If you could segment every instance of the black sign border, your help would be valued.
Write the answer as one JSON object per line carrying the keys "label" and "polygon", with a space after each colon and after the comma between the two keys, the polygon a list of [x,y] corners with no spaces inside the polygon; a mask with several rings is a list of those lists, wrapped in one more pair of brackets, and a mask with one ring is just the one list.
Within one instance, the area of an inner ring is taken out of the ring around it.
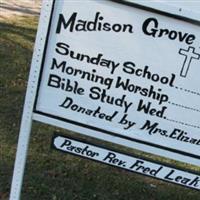
{"label": "black sign border", "polygon": [[[53,13],[55,9],[55,4],[57,0],[53,0],[53,1],[48,28],[46,37],[45,44],[42,57],[42,61],[40,70],[38,83],[37,86],[37,90],[34,104],[33,113],[34,113],[45,116],[51,118],[61,121],[65,122],[78,126],[96,131],[113,136],[131,141],[145,145],[151,146],[156,148],[161,149],[175,153],[183,155],[189,157],[195,158],[200,160],[200,156],[186,152],[163,146],[148,142],[132,138],[131,138],[127,136],[120,135],[116,133],[103,129],[96,127],[95,127],[78,122],[74,121],[70,119],[65,118],[47,113],[37,110],[36,108],[39,92],[40,87],[41,83],[42,75],[44,69],[44,65],[46,56],[47,48],[48,45],[50,32],[52,23]],[[124,2],[122,1],[121,3],[128,6],[131,6],[131,5]],[[144,8],[137,7],[138,9],[142,9]],[[119,3],[117,0],[115,3]],[[149,10],[152,12],[152,11],[150,8]],[[133,7],[136,7],[134,4]]]}

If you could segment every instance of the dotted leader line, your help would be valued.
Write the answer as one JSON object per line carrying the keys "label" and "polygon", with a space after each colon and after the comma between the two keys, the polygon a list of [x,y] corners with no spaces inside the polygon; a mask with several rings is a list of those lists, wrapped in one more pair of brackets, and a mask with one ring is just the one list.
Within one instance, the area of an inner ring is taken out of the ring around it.
{"label": "dotted leader line", "polygon": [[200,110],[195,108],[190,107],[179,104],[175,103],[169,101],[168,103],[172,105],[186,109],[192,110],[193,111],[200,112]]}
{"label": "dotted leader line", "polygon": [[[200,126],[199,125],[195,125],[191,124],[176,120],[167,118],[168,117],[164,117],[165,120],[176,123],[187,126],[195,128],[200,129]],[[173,105],[176,106],[191,110],[198,112],[200,112],[200,110],[195,108],[193,108],[183,105],[175,103],[169,101],[168,103]],[[199,96],[200,96],[200,93],[198,92],[187,89],[181,87],[175,86],[176,89],[186,92]]]}
{"label": "dotted leader line", "polygon": [[170,119],[166,117],[164,117],[165,120],[176,123],[180,124],[191,127],[195,128],[200,129],[200,126],[190,124],[183,122],[171,119]]}
{"label": "dotted leader line", "polygon": [[187,89],[181,87],[175,86],[175,88],[189,93],[200,96],[200,93],[198,92]]}

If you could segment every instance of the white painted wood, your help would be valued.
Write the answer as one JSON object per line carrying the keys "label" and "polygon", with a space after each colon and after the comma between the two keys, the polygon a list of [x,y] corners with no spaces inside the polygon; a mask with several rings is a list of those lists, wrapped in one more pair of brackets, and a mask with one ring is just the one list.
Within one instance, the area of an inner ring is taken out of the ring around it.
{"label": "white painted wood", "polygon": [[10,194],[10,200],[20,200],[21,191],[23,180],[27,155],[32,124],[32,119],[33,109],[37,86],[39,75],[41,64],[42,55],[44,48],[45,41],[48,25],[52,4],[52,0],[44,0],[43,3],[40,18],[40,22],[36,38],[36,44],[35,42],[34,52],[32,60],[31,67],[27,89],[24,106],[19,135],[18,142],[16,157],[15,163]]}

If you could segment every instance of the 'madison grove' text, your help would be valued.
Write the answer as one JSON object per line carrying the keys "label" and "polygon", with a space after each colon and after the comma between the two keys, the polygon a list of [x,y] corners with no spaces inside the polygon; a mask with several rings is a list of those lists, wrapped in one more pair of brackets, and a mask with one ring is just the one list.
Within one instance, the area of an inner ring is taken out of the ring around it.
{"label": "'madison grove' text", "polygon": [[133,33],[133,27],[131,24],[127,24],[113,23],[105,21],[103,16],[102,16],[100,12],[96,12],[94,19],[95,20],[85,20],[78,18],[77,20],[77,12],[74,12],[67,21],[63,14],[60,14],[59,17],[57,26],[56,33],[60,33],[62,28],[67,29],[71,32],[78,31],[88,32],[93,31],[104,31],[111,32],[109,31],[118,32],[124,32]]}
{"label": "'madison grove' text", "polygon": [[[65,15],[61,14],[59,14],[56,30],[56,34],[60,34],[63,29],[68,31],[71,32],[105,32],[126,33],[134,33],[134,27],[132,24],[128,23],[117,23],[109,21],[99,12],[96,12],[94,18],[91,20],[82,19],[79,17],[77,12],[73,12],[69,18],[67,20]],[[194,34],[192,34],[178,30],[171,30],[166,27],[160,27],[164,25],[162,23],[161,26],[157,18],[149,18],[145,19],[141,27],[142,30],[145,35],[151,36],[154,38],[163,38],[176,41],[183,42],[189,45],[193,44],[193,43],[196,38]]]}

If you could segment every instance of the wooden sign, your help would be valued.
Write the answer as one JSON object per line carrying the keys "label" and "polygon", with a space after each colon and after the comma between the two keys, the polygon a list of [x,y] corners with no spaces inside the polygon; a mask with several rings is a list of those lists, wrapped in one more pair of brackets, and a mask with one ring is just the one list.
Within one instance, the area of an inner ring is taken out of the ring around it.
{"label": "wooden sign", "polygon": [[200,165],[200,132],[200,98],[199,77],[200,51],[199,47],[200,29],[199,25],[152,12],[132,6],[106,1],[89,1],[84,3],[68,1],[55,1],[51,11],[51,20],[49,21],[48,32],[43,53],[39,81],[35,103],[33,119],[82,133],[90,136],[152,153],[185,162]]}
{"label": "wooden sign", "polygon": [[[43,2],[32,62],[20,132],[11,191],[11,200],[16,200],[20,199],[20,194],[32,122],[34,120],[70,130],[98,139],[121,145],[190,164],[200,166],[200,83],[199,79],[200,69],[200,14],[198,10],[192,11],[180,6],[171,6],[167,3],[131,1],[79,1],[45,0]],[[189,186],[199,189],[199,184]],[[182,177],[188,176],[180,171]]]}

